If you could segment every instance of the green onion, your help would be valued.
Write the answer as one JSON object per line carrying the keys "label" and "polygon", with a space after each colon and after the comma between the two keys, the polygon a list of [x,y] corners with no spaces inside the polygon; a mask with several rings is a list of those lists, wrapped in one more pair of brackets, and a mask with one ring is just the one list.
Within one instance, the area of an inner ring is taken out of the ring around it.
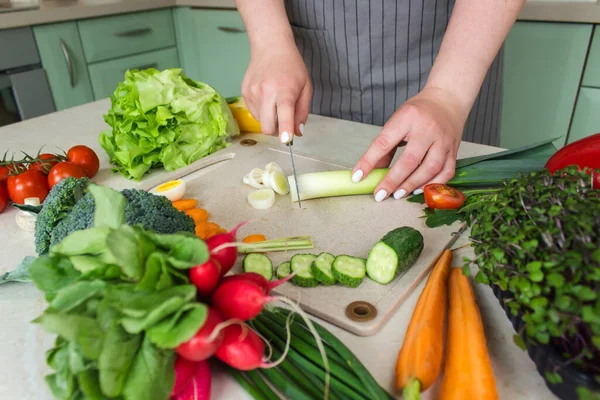
{"label": "green onion", "polygon": [[279,400],[279,396],[266,384],[265,379],[261,376],[259,372],[255,370],[245,371],[245,374],[250,382],[256,386],[265,396],[269,400]]}
{"label": "green onion", "polygon": [[[256,400],[278,400],[278,396],[273,397],[266,395],[259,389],[259,385],[254,381],[250,379],[239,371],[231,367],[227,366],[227,369],[232,377],[237,381],[240,386],[242,386],[251,397]],[[272,391],[270,392],[274,395]]]}
{"label": "green onion", "polygon": [[289,251],[310,249],[314,248],[314,244],[310,236],[300,236],[298,237],[292,237],[268,240],[264,241],[249,243],[241,243],[238,247],[238,252],[241,253],[248,254],[246,253],[266,252]]}

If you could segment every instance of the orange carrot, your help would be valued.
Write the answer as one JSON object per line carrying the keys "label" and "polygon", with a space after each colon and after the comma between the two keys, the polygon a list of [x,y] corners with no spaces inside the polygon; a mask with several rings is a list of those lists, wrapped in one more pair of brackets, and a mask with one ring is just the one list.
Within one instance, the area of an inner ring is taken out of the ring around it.
{"label": "orange carrot", "polygon": [[195,230],[195,234],[202,239],[207,239],[210,232],[210,227],[207,222],[198,222],[200,223],[196,223]]}
{"label": "orange carrot", "polygon": [[261,234],[253,234],[246,236],[242,241],[242,242],[246,243],[259,242],[267,240],[265,239],[267,238],[263,235]]}
{"label": "orange carrot", "polygon": [[199,208],[194,208],[185,211],[186,214],[193,218],[193,219],[196,223],[203,222],[207,222],[209,217],[208,213],[206,210]]}
{"label": "orange carrot", "polygon": [[471,399],[486,400],[497,400],[498,396],[494,374],[487,348],[485,335],[479,311],[470,281],[459,268],[453,268],[450,273],[449,280],[449,308],[448,349],[444,369],[444,378],[442,382],[440,399],[445,400]]}
{"label": "orange carrot", "polygon": [[184,211],[192,209],[196,207],[198,202],[196,199],[181,199],[173,202],[172,203],[173,206],[180,211]]}
{"label": "orange carrot", "polygon": [[442,364],[444,343],[443,332],[446,310],[448,277],[453,257],[452,250],[446,250],[441,256],[435,265],[419,298],[408,326],[402,347],[398,355],[396,366],[396,388],[403,391],[403,400],[419,399],[421,392],[430,387],[437,380]]}

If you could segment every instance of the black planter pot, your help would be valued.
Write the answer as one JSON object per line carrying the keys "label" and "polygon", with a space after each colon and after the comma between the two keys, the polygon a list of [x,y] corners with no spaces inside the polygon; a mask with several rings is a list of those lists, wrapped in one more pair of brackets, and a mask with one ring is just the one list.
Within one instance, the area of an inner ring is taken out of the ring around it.
{"label": "black planter pot", "polygon": [[[583,373],[574,365],[569,365],[565,367],[561,367],[558,371],[562,378],[562,383],[552,383],[547,380],[545,372],[553,372],[556,366],[564,364],[564,358],[551,346],[531,343],[526,337],[523,337],[529,356],[535,364],[539,373],[544,379],[549,389],[558,397],[563,400],[575,400],[579,398],[577,392],[577,387],[584,387],[593,392],[600,394],[600,384],[587,374]],[[504,300],[514,298],[509,291],[503,291],[498,285],[490,285],[496,298],[497,298],[516,332],[518,332],[523,328],[524,323],[520,316],[514,316]]]}

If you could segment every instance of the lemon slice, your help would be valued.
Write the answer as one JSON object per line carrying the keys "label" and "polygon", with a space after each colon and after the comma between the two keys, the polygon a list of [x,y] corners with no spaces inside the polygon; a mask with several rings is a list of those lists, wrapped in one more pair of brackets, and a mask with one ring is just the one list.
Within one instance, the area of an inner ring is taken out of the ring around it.
{"label": "lemon slice", "polygon": [[256,209],[267,209],[273,206],[275,202],[275,192],[271,189],[260,189],[253,192],[248,195],[248,203]]}
{"label": "lemon slice", "polygon": [[281,170],[273,169],[269,172],[267,181],[269,187],[279,194],[284,195],[288,194],[290,189],[288,181],[286,177]]}

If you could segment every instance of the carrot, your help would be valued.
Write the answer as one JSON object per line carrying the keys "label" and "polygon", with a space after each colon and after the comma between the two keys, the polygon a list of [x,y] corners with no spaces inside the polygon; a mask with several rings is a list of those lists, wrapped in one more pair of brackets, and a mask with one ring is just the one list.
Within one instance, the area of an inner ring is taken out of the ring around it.
{"label": "carrot", "polygon": [[207,239],[210,233],[211,227],[208,222],[198,222],[200,223],[196,223],[195,230],[195,234],[202,239]]}
{"label": "carrot", "polygon": [[191,217],[196,223],[203,222],[207,222],[209,216],[207,211],[203,209],[199,208],[191,208],[193,209],[185,210],[185,213]]}
{"label": "carrot", "polygon": [[196,199],[182,199],[172,202],[172,204],[176,209],[180,211],[184,211],[192,209],[196,207],[198,202]]}
{"label": "carrot", "polygon": [[263,235],[261,234],[253,234],[246,236],[242,241],[242,242],[246,243],[259,242],[267,240],[265,239],[267,238]]}
{"label": "carrot", "polygon": [[398,356],[396,366],[396,388],[403,391],[403,399],[407,400],[420,398],[419,394],[427,389],[436,381],[442,366],[444,341],[443,330],[446,311],[448,276],[453,257],[452,250],[446,250],[441,256],[435,265],[419,298],[408,326],[403,344]]}
{"label": "carrot", "polygon": [[455,268],[450,271],[449,282],[449,308],[448,349],[444,369],[444,378],[442,382],[440,399],[445,400],[465,399],[494,400],[498,399],[495,378],[488,352],[486,341],[480,314],[470,281],[459,268]]}

